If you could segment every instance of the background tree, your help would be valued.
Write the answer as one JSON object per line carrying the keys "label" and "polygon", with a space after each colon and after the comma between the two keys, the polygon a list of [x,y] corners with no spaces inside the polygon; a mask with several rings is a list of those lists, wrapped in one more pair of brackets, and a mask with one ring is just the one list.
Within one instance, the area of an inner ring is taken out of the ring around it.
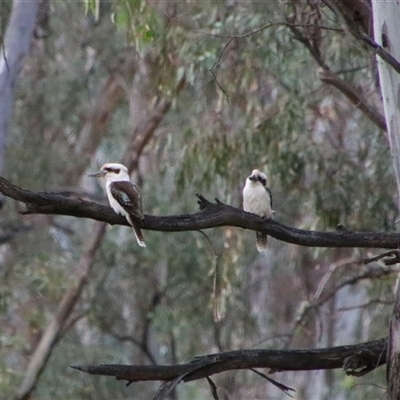
{"label": "background tree", "polygon": [[[138,2],[88,3],[86,12],[82,3],[43,2],[44,17],[38,19],[30,57],[19,80],[3,175],[15,184],[28,189],[58,191],[87,199],[105,201],[103,186],[84,177],[106,161],[125,161],[142,188],[145,214],[156,215],[180,214],[196,210],[195,191],[240,207],[243,182],[255,166],[267,170],[272,187],[277,220],[300,228],[330,230],[341,224],[346,230],[395,231],[398,211],[373,52],[355,33],[370,38],[368,4],[365,18],[357,18],[343,6],[326,2],[286,3],[232,2],[226,3]],[[354,343],[386,336],[391,309],[394,266],[388,269],[381,261],[365,264],[358,262],[378,251],[355,249],[316,249],[291,245],[271,239],[267,255],[256,254],[253,232],[229,227],[190,233],[146,232],[147,250],[137,248],[131,231],[123,227],[111,227],[105,234],[90,220],[41,215],[19,216],[19,205],[8,200],[1,212],[2,313],[0,393],[22,399],[35,391],[35,397],[108,398],[150,398],[156,387],[147,382],[126,388],[112,379],[87,377],[65,367],[71,363],[139,363],[159,364],[183,362],[211,352],[248,348],[309,348]],[[359,380],[329,371],[283,373],[278,379],[295,388],[299,398],[376,398],[385,391],[375,385],[385,385],[384,371],[379,369]],[[284,396],[277,388],[247,372],[231,372],[216,377],[219,394],[228,398],[254,398],[261,396]],[[84,282],[60,324],[40,370],[31,375],[32,360],[68,292],[79,282]],[[209,389],[200,382],[177,387],[174,398],[203,398]],[[93,266],[83,278],[81,266],[95,243]],[[35,377],[18,391],[29,375]]]}

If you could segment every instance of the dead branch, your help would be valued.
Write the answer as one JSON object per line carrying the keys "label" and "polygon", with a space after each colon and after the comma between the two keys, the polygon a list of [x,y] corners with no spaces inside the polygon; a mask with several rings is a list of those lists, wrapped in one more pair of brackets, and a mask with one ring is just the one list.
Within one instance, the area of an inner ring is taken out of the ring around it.
{"label": "dead branch", "polygon": [[386,252],[385,252],[373,257],[367,258],[362,260],[362,264],[367,264],[381,260],[382,260],[385,265],[387,266],[395,264],[400,262],[400,254],[399,250],[391,250]]}
{"label": "dead branch", "polygon": [[[143,229],[168,232],[188,231],[225,226],[233,226],[256,231],[264,231],[274,238],[286,242],[304,246],[315,247],[360,248],[379,248],[398,249],[400,241],[400,233],[372,232],[356,232],[344,230],[324,232],[318,231],[308,231],[287,226],[274,220],[267,220],[220,202],[212,203],[202,196],[198,196],[201,211],[197,213],[167,216],[156,216],[146,215],[142,227]],[[22,214],[44,214],[65,215],[98,220],[114,225],[123,225],[128,226],[126,219],[118,215],[109,207],[80,199],[72,198],[49,192],[34,192],[22,189],[12,184],[0,176],[0,193],[26,204],[26,209]]]}
{"label": "dead branch", "polygon": [[386,338],[350,346],[342,346],[330,348],[303,350],[241,350],[209,355],[197,358],[189,363],[177,365],[140,366],[136,365],[75,365],[70,367],[94,375],[114,376],[117,380],[125,380],[129,382],[146,381],[173,381],[181,377],[180,381],[188,382],[208,377],[215,374],[227,371],[256,368],[269,368],[271,373],[275,372],[290,371],[332,369],[344,368],[348,375],[361,376],[386,363]]}

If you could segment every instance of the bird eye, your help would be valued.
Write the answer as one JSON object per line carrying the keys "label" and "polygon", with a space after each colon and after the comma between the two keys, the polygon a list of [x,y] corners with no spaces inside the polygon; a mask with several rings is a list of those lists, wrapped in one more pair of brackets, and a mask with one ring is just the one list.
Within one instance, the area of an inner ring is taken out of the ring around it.
{"label": "bird eye", "polygon": [[121,173],[120,172],[120,169],[116,169],[113,171],[117,174]]}

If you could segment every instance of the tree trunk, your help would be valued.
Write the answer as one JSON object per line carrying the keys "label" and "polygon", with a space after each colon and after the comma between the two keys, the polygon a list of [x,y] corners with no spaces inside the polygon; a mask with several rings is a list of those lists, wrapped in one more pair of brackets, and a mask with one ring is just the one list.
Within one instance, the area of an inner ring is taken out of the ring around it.
{"label": "tree trunk", "polygon": [[[385,114],[392,156],[398,189],[398,193],[400,193],[400,75],[390,66],[378,57],[378,66]],[[379,44],[396,59],[400,61],[400,3],[387,0],[383,0],[378,2],[372,2],[374,26],[375,41]],[[387,360],[387,380],[390,399],[400,399],[400,284],[400,274],[396,285],[395,302],[390,324],[388,351]]]}
{"label": "tree trunk", "polygon": [[0,173],[4,165],[4,158],[7,134],[12,111],[13,95],[15,84],[19,73],[23,65],[23,60],[29,50],[32,36],[36,21],[40,0],[33,0],[29,1],[19,0],[14,0],[10,19],[6,30],[3,49],[1,49],[0,64]]}

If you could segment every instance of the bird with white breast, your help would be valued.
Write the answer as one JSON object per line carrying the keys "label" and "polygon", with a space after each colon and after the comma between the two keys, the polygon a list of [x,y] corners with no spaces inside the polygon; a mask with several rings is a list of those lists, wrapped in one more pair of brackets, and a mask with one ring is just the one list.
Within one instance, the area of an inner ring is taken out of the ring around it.
{"label": "bird with white breast", "polygon": [[144,221],[144,215],[142,211],[142,203],[140,191],[136,185],[130,181],[128,170],[124,165],[117,163],[107,163],[102,166],[100,171],[96,173],[87,176],[96,178],[101,177],[105,177],[106,183],[106,191],[110,205],[116,213],[125,217],[134,230],[138,244],[142,247],[146,247],[143,235],[141,229],[140,221]]}
{"label": "bird with white breast", "polygon": [[[263,218],[271,219],[273,215],[272,204],[272,195],[270,190],[267,185],[267,175],[255,168],[247,179],[243,191],[243,210],[255,214]],[[268,246],[268,238],[266,233],[262,232],[256,232],[256,244],[258,251],[266,251]]]}

